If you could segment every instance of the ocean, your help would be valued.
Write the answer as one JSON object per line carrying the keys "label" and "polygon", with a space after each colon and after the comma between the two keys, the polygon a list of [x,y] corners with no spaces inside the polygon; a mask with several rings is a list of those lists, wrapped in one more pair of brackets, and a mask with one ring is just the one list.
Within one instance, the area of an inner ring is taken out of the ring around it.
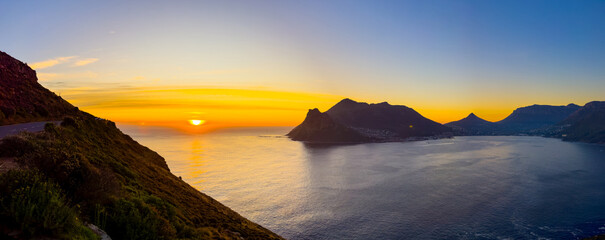
{"label": "ocean", "polygon": [[201,134],[189,134],[166,128],[118,124],[119,128],[137,141],[162,155],[175,175],[249,219],[289,239],[574,239],[605,233],[605,145],[564,142],[558,139],[521,136],[481,136],[411,142],[377,143],[346,145],[315,145],[292,141],[284,136],[290,129],[282,127],[248,128],[236,128]]}

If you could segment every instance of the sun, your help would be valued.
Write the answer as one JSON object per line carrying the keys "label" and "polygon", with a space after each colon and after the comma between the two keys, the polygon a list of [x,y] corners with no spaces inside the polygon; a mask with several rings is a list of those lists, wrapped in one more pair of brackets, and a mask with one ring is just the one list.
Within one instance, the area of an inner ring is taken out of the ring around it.
{"label": "sun", "polygon": [[205,123],[205,120],[189,120],[189,123],[192,125],[196,126],[201,125]]}

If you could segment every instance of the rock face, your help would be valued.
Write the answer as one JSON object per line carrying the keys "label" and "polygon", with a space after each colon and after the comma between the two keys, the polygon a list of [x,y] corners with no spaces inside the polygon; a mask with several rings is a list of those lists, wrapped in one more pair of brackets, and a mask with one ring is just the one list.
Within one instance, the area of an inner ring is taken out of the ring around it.
{"label": "rock face", "polygon": [[348,99],[344,99],[324,113],[316,109],[310,110],[306,118],[302,123],[287,134],[291,139],[299,141],[318,142],[368,142],[401,141],[409,140],[411,138],[433,138],[446,136],[451,133],[451,129],[424,117],[412,109],[404,106],[391,105],[385,102],[377,104],[371,104],[359,102]]}
{"label": "rock face", "polygon": [[77,109],[72,105],[55,94],[42,86],[37,81],[36,72],[24,63],[13,58],[4,52],[0,51],[0,125],[37,121],[50,120],[57,120],[61,119],[65,116],[77,113]]}
{"label": "rock face", "polygon": [[594,143],[605,143],[605,101],[594,101],[587,104],[572,114],[558,125],[562,128],[561,136],[564,140],[573,141],[578,141]]}
{"label": "rock face", "polygon": [[550,127],[562,121],[580,108],[580,106],[574,104],[570,104],[565,106],[535,105],[519,108],[506,118],[498,122],[497,123],[499,128],[498,131],[501,134],[530,134],[533,132]]}
{"label": "rock face", "polygon": [[473,113],[470,113],[466,118],[456,121],[445,124],[445,126],[451,127],[457,135],[492,135],[497,127],[498,126],[494,123],[480,118]]}

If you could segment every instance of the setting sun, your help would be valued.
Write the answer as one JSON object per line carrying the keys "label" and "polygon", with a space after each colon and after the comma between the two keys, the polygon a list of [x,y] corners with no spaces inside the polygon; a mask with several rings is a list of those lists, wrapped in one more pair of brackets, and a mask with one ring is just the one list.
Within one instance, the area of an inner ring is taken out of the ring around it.
{"label": "setting sun", "polygon": [[203,120],[189,120],[189,122],[191,125],[195,125],[196,126],[204,124],[205,121]]}

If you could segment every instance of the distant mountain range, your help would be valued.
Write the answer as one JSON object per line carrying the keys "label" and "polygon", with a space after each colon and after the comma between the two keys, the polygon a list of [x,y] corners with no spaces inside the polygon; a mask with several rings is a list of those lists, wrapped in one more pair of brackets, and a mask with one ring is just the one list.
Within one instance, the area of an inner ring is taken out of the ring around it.
{"label": "distant mountain range", "polygon": [[570,104],[566,106],[535,105],[515,109],[512,114],[497,123],[499,134],[511,135],[518,134],[530,134],[545,129],[562,121],[582,107],[574,104]]}
{"label": "distant mountain range", "polygon": [[495,123],[482,119],[477,116],[473,113],[470,113],[467,117],[457,121],[451,122],[444,125],[450,127],[451,127],[457,135],[493,135],[493,132],[497,127]]}
{"label": "distant mountain range", "polygon": [[519,108],[503,120],[496,122],[484,120],[472,113],[463,119],[442,125],[424,117],[412,109],[404,106],[391,105],[385,102],[377,104],[370,104],[344,99],[322,114],[318,109],[310,110],[305,120],[286,135],[294,140],[312,142],[372,142],[401,141],[432,138],[439,138],[454,135],[532,135],[563,138],[564,140],[600,143],[605,143],[605,102],[590,102],[583,107],[573,104],[564,106],[534,105]]}
{"label": "distant mountain range", "polygon": [[424,117],[414,110],[405,106],[395,105],[391,105],[385,102],[376,104],[370,104],[361,102],[357,102],[350,99],[344,99],[322,114],[318,109],[310,110],[305,119],[300,125],[296,127],[286,135],[295,140],[313,142],[375,142],[402,141],[415,138],[434,138],[438,137],[451,136],[452,129]]}
{"label": "distant mountain range", "polygon": [[561,138],[568,141],[578,141],[594,143],[605,143],[605,102],[594,101],[589,103],[582,107],[574,104],[563,106],[535,105],[519,108],[506,118],[497,122],[488,122],[473,115],[461,120],[448,123],[444,125],[454,128],[455,135],[534,135]]}
{"label": "distant mountain range", "polygon": [[538,135],[543,134],[556,124],[562,121],[582,107],[572,104],[565,106],[535,105],[519,108],[515,110],[509,116],[502,120],[497,122],[490,122],[482,119],[472,114],[463,119],[445,124],[445,125],[453,128],[456,135]]}

